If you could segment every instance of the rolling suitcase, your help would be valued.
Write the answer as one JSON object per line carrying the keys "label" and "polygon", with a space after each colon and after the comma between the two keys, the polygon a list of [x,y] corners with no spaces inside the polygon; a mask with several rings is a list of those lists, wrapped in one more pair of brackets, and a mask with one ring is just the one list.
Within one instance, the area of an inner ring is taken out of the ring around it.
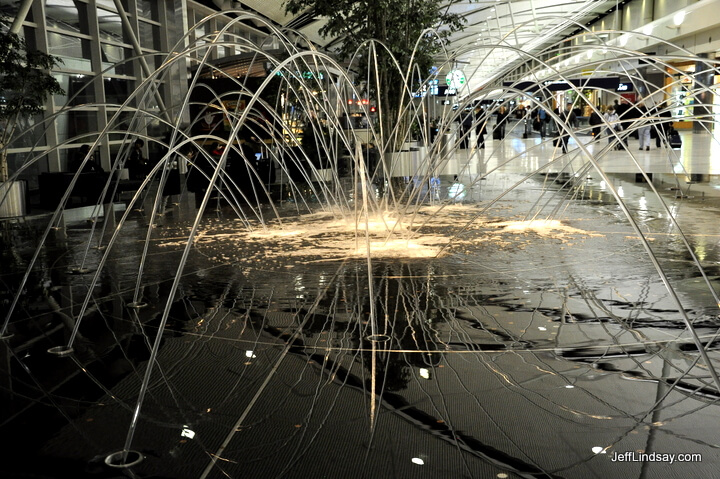
{"label": "rolling suitcase", "polygon": [[678,131],[674,131],[670,133],[668,138],[668,142],[671,148],[675,149],[676,148],[681,148],[682,144],[682,141],[680,135],[676,132]]}

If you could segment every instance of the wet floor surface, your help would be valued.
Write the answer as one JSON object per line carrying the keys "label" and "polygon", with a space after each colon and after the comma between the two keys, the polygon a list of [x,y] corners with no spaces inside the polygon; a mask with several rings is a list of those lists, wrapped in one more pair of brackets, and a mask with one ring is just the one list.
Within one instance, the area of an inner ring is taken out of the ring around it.
{"label": "wet floor surface", "polygon": [[[206,212],[182,273],[177,274],[194,214],[187,201],[167,209],[146,243],[148,215],[132,211],[111,251],[88,248],[89,221],[68,226],[67,235],[51,234],[10,325],[14,336],[4,343],[2,432],[12,443],[2,451],[6,477],[56,477],[58,469],[78,477],[289,477],[492,478],[496,477],[625,478],[712,477],[717,467],[718,388],[712,377],[717,359],[718,305],[711,288],[717,289],[720,272],[718,209],[711,199],[678,199],[665,190],[666,210],[644,184],[613,178],[646,241],[646,246],[600,180],[539,174],[493,204],[492,200],[521,178],[505,172],[467,187],[466,198],[438,211],[437,204],[450,193],[445,189],[403,221],[411,226],[400,232],[407,249],[435,248],[436,255],[410,258],[380,253],[369,262],[355,251],[367,244],[364,236],[335,230],[339,215],[328,211],[297,219],[293,204],[284,205],[285,225],[269,224],[269,231],[251,220],[252,235],[227,207]],[[26,224],[12,232],[13,255],[4,257],[3,283],[17,284],[39,234]],[[105,466],[106,456],[124,449],[144,378],[148,381],[129,448],[145,457],[135,465],[123,469]],[[66,344],[77,326],[72,355],[56,357],[46,350]],[[691,323],[713,363],[707,366],[686,324]],[[674,215],[706,279],[687,250],[669,214]],[[105,252],[108,256],[95,284],[90,283]],[[148,374],[150,351],[157,340],[157,357]],[[547,223],[529,227],[533,218]]]}

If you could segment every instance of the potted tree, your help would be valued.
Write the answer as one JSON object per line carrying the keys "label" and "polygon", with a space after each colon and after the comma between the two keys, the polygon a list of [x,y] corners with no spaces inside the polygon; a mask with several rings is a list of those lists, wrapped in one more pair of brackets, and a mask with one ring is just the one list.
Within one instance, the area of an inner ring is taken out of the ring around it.
{"label": "potted tree", "polygon": [[65,93],[59,83],[49,72],[55,66],[59,63],[59,59],[51,55],[29,48],[25,40],[18,35],[7,30],[7,22],[0,19],[0,84],[0,217],[21,216],[25,214],[23,201],[24,193],[24,183],[16,181],[9,181],[10,175],[8,160],[8,150],[14,138],[22,129],[22,122],[29,117],[42,113],[48,95]]}
{"label": "potted tree", "polygon": [[[433,0],[416,0],[384,2],[377,0],[286,0],[284,5],[287,12],[297,14],[306,11],[325,22],[319,31],[322,36],[336,38],[339,45],[338,54],[342,59],[349,59],[369,40],[373,39],[381,42],[388,48],[377,48],[373,59],[366,54],[361,56],[354,68],[360,81],[371,79],[365,84],[370,97],[376,98],[381,114],[382,132],[397,132],[383,139],[384,145],[377,145],[387,152],[401,151],[404,142],[408,140],[413,120],[409,114],[403,115],[409,101],[403,76],[412,62],[414,72],[430,77],[435,55],[441,52],[444,42],[451,33],[463,30],[466,20],[462,15],[450,12],[445,1]],[[419,87],[418,80],[425,80],[414,76],[415,80],[408,80],[411,89]],[[425,29],[442,27],[436,35],[425,34]],[[396,68],[396,60],[401,68]],[[374,71],[376,63],[379,70]]]}

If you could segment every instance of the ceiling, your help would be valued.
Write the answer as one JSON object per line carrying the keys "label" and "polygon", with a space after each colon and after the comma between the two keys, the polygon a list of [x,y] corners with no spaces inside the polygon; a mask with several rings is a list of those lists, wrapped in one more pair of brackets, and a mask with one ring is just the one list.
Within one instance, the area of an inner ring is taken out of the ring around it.
{"label": "ceiling", "polygon": [[[444,66],[442,72],[454,67],[464,70],[470,92],[490,81],[498,79],[527,58],[577,31],[582,26],[593,22],[628,1],[610,0],[490,0],[462,1],[448,2],[448,10],[466,17],[466,29],[451,36],[448,50],[455,62]],[[320,46],[329,46],[337,39],[321,37],[317,32],[323,24],[322,19],[316,19],[306,13],[293,16],[286,15],[283,5],[285,0],[205,0],[200,2],[221,9],[244,8],[256,11],[279,25],[294,28]]]}
{"label": "ceiling", "polygon": [[615,9],[618,2],[614,0],[585,0],[581,1],[533,0],[500,1],[482,0],[474,2],[458,2],[451,5],[451,10],[466,17],[467,25],[464,31],[452,35],[450,48],[456,55],[457,67],[464,70],[471,92],[489,81],[503,76],[515,66],[571,35],[584,25],[591,23]]}

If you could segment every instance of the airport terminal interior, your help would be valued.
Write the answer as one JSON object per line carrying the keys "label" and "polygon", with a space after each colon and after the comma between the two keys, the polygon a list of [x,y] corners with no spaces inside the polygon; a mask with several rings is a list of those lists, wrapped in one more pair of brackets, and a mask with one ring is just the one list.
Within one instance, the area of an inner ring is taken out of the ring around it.
{"label": "airport terminal interior", "polygon": [[280,0],[0,0],[0,341],[0,478],[435,478],[714,478],[720,465],[720,374],[720,239],[720,0],[664,0],[290,1]]}

